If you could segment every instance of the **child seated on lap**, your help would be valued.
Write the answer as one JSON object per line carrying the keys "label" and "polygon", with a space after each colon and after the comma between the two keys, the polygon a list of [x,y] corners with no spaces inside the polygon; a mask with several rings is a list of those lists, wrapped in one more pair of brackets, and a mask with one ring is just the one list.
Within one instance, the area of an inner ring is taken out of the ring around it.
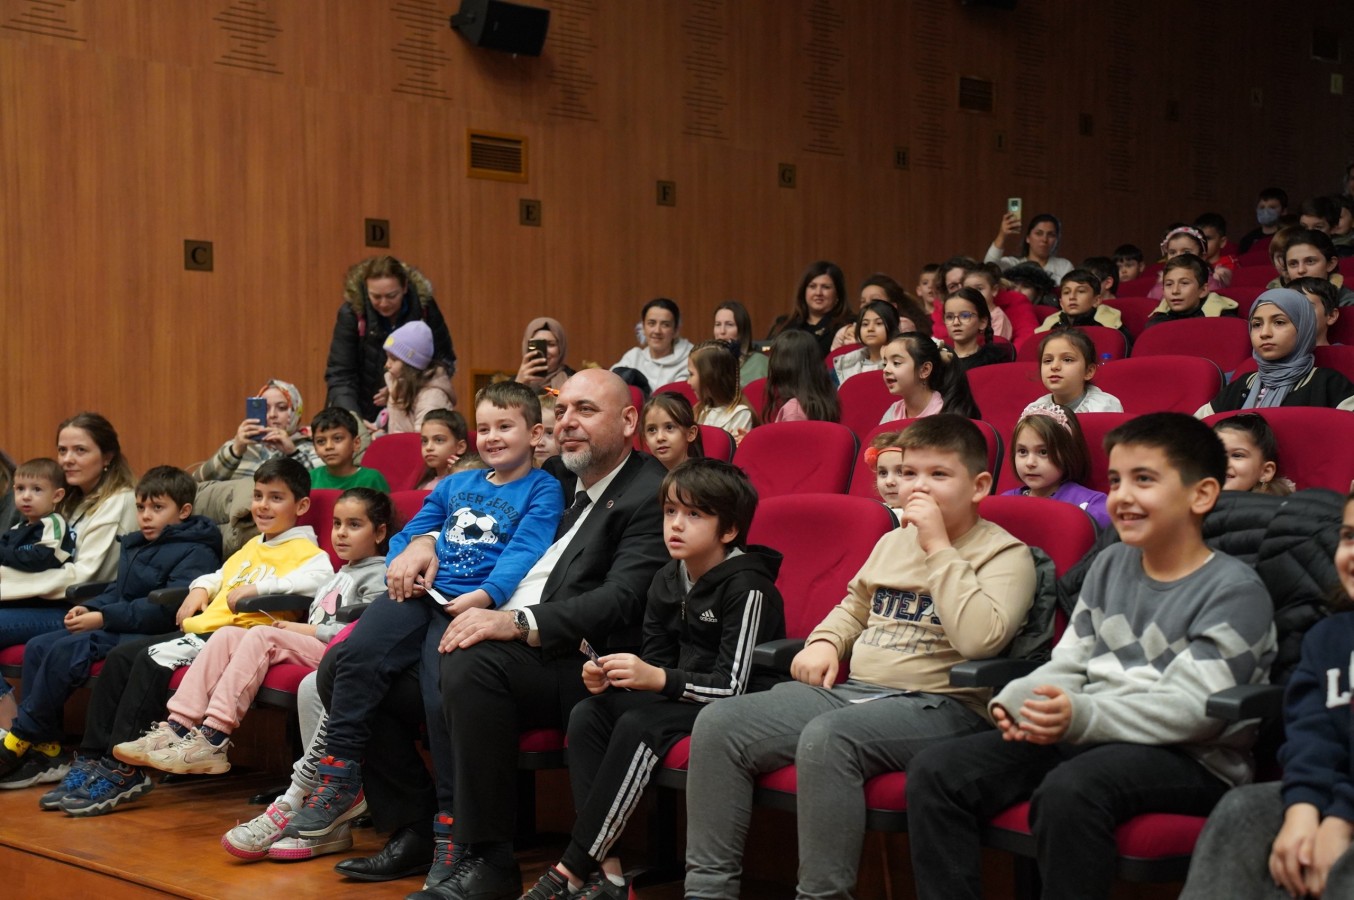
{"label": "child seated on lap", "polygon": [[699,712],[715,701],[766,688],[775,680],[771,673],[753,674],[751,652],[758,643],[784,637],[783,604],[774,582],[782,557],[772,549],[746,546],[746,536],[758,499],[744,472],[727,462],[695,458],[668,472],[661,487],[664,535],[672,560],[656,574],[648,593],[641,654],[616,653],[583,662],[583,680],[594,697],[577,704],[569,719],[570,774],[578,817],[561,861],[544,874],[523,900],[566,900],[579,889],[588,897],[627,897],[620,861],[611,851],[638,804],[655,763],[690,730]]}
{"label": "child seated on lap", "polygon": [[74,534],[57,510],[66,493],[66,483],[60,465],[51,458],[37,458],[19,465],[15,470],[13,481],[15,509],[23,519],[11,529],[0,535],[0,566],[24,572],[38,572],[59,567],[72,558],[75,548]]}
{"label": "child seated on lap", "polygon": [[[794,680],[765,692],[727,699],[706,709],[695,721],[687,789],[688,829],[685,897],[738,898],[744,837],[750,818],[756,776],[794,762],[798,770],[799,896],[848,896],[854,887],[865,827],[864,781],[880,773],[906,768],[921,747],[990,728],[984,690],[951,687],[949,671],[959,661],[998,655],[1015,636],[1031,606],[1036,581],[1029,548],[979,515],[979,502],[990,490],[986,442],[975,424],[957,415],[939,414],[913,422],[902,434],[901,528],[882,537],[848,587],[846,596],[811,634],[790,667]],[[851,680],[836,685],[839,666],[850,657]]]}
{"label": "child seated on lap", "polygon": [[1029,798],[1044,898],[1108,898],[1116,872],[1116,827],[1142,812],[1206,815],[1229,787],[1250,779],[1254,723],[1230,725],[1205,715],[1207,696],[1232,685],[1264,682],[1276,649],[1270,598],[1255,571],[1240,561],[1211,550],[1202,539],[1202,520],[1217,499],[1226,466],[1222,445],[1207,426],[1179,413],[1155,413],[1132,420],[1108,435],[1110,481],[1109,510],[1122,541],[1101,552],[1092,565],[1068,625],[1049,662],[1001,690],[988,705],[998,728],[923,749],[911,763],[907,788],[909,830],[918,898],[925,900],[958,900],[981,897],[980,829],[987,818]]}
{"label": "child seated on lap", "polygon": [[[12,789],[62,780],[69,768],[60,749],[64,704],[73,691],[88,678],[92,666],[122,641],[144,634],[158,634],[173,626],[173,610],[152,603],[146,598],[153,590],[187,586],[193,579],[220,566],[220,533],[208,519],[191,514],[196,484],[189,474],[168,465],[150,469],[135,486],[138,530],[120,536],[121,552],[116,581],[95,597],[69,609],[64,619],[65,629],[33,637],[25,645],[21,704],[14,725],[0,748],[0,788]],[[21,508],[23,504],[22,475],[18,477]]]}
{"label": "child seated on lap", "polygon": [[311,432],[315,450],[324,465],[310,469],[311,489],[336,489],[341,491],[361,487],[389,493],[390,488],[383,474],[375,469],[360,467],[353,461],[359,447],[359,422],[353,413],[341,407],[327,407],[319,412],[311,422]]}

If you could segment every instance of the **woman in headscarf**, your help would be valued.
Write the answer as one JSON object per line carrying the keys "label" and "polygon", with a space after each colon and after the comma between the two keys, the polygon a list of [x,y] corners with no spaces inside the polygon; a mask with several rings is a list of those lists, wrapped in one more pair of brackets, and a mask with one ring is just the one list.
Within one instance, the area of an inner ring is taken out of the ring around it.
{"label": "woman in headscarf", "polygon": [[324,464],[315,452],[308,430],[302,427],[302,397],[296,385],[277,379],[270,379],[257,394],[267,401],[267,415],[264,425],[248,418],[241,422],[234,436],[223,444],[213,456],[201,465],[195,473],[198,481],[222,481],[249,478],[262,463],[274,457],[287,456],[297,460],[308,470]]}
{"label": "woman in headscarf", "polygon": [[1266,290],[1253,303],[1249,317],[1253,356],[1259,371],[1231,380],[1212,403],[1201,409],[1196,415],[1205,416],[1217,412],[1284,406],[1302,406],[1354,408],[1354,384],[1337,371],[1316,367],[1313,350],[1316,339],[1316,318],[1313,306],[1302,293],[1286,288]]}
{"label": "woman in headscarf", "polygon": [[[522,343],[523,357],[519,370],[514,380],[538,391],[546,389],[558,389],[575,371],[564,363],[567,351],[567,339],[561,324],[554,318],[538,317],[531,320],[525,330]],[[544,341],[544,355],[537,352],[531,346],[532,341]]]}

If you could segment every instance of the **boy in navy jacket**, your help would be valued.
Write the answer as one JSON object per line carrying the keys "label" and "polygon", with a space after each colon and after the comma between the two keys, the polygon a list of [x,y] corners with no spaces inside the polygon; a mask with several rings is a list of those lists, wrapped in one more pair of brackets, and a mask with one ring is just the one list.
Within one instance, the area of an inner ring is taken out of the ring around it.
{"label": "boy in navy jacket", "polygon": [[525,896],[530,900],[577,897],[627,897],[619,859],[609,853],[638,804],[654,768],[668,750],[690,731],[697,715],[709,702],[768,687],[774,676],[753,674],[751,654],[756,644],[784,636],[783,602],[774,582],[782,556],[766,547],[746,547],[746,536],[758,499],[744,472],[725,461],[696,457],[668,472],[660,489],[666,545],[672,558],[655,576],[648,592],[641,654],[616,653],[598,658],[584,642],[583,681],[594,696],[578,704],[571,714],[568,731],[571,781],[578,817],[561,862],[549,870]]}
{"label": "boy in navy jacket", "polygon": [[64,630],[41,635],[25,643],[21,704],[12,729],[0,744],[0,788],[12,789],[61,780],[69,769],[59,749],[65,699],[89,676],[91,667],[127,637],[172,631],[177,606],[163,607],[149,602],[148,593],[163,588],[187,587],[193,579],[220,566],[221,535],[212,520],[191,513],[197,485],[187,473],[168,465],[150,469],[135,487],[139,531],[122,535],[117,579],[97,596],[67,612]]}

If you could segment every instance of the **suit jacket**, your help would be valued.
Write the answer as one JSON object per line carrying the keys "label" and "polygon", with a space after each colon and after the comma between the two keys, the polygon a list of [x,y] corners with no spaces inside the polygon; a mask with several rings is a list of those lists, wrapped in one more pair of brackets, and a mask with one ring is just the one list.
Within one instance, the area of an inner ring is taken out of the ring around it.
{"label": "suit jacket", "polygon": [[[658,492],[666,470],[654,457],[632,451],[603,495],[597,501],[549,575],[539,605],[533,608],[545,659],[578,656],[580,640],[585,637],[600,652],[637,647],[648,587],[657,571],[670,559],[664,543]],[[577,480],[556,458],[547,461],[547,469],[563,482],[568,507],[576,491]]]}

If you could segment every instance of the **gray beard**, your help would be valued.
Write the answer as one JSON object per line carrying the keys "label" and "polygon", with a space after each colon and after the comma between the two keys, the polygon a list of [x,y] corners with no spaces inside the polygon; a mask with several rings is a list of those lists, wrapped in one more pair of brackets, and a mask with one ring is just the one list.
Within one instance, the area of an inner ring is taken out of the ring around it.
{"label": "gray beard", "polygon": [[561,458],[566,468],[577,476],[581,476],[593,466],[595,456],[592,446],[588,446],[584,449],[571,452],[561,451]]}

